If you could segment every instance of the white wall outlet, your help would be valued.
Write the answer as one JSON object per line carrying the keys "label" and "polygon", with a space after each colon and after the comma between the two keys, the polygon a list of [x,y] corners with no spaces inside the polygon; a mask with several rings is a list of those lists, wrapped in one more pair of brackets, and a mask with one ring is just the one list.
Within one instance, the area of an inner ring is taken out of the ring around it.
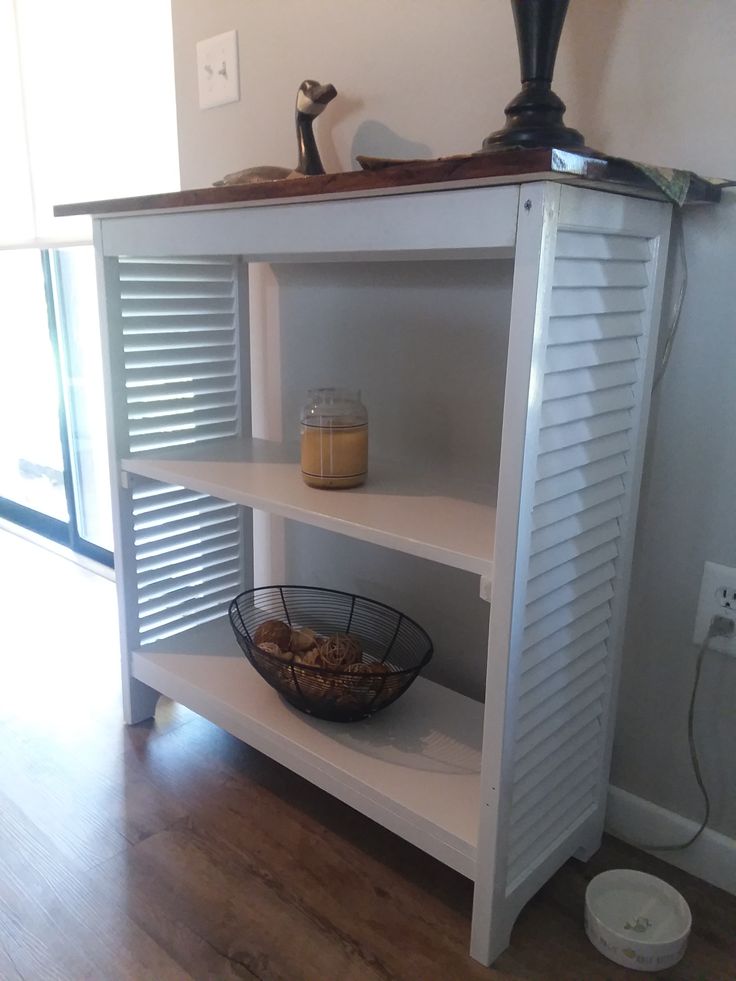
{"label": "white wall outlet", "polygon": [[[693,643],[702,644],[707,634],[713,616],[724,616],[736,621],[736,569],[706,561],[703,575],[693,638]],[[729,637],[711,638],[708,648],[736,656],[736,632]]]}
{"label": "white wall outlet", "polygon": [[200,41],[196,44],[199,103],[200,108],[205,109],[223,105],[240,100],[237,31],[231,31]]}

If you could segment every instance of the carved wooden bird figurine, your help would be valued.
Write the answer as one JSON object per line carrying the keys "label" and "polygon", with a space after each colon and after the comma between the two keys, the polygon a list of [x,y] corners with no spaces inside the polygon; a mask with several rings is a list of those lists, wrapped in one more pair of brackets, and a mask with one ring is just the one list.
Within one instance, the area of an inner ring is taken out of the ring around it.
{"label": "carved wooden bird figurine", "polygon": [[256,166],[226,175],[222,180],[216,181],[214,185],[226,185],[264,182],[285,179],[298,178],[325,173],[313,133],[313,123],[315,119],[337,95],[337,91],[332,84],[323,85],[313,80],[304,80],[298,88],[296,102],[296,127],[298,150],[298,163],[295,169],[275,166]]}

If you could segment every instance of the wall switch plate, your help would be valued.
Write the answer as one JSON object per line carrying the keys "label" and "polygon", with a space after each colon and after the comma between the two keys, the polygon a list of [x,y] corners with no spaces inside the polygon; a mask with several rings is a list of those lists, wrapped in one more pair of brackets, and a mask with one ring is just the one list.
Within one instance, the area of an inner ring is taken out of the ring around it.
{"label": "wall switch plate", "polygon": [[211,108],[240,100],[237,31],[229,31],[196,43],[199,105],[201,109]]}
{"label": "wall switch plate", "polygon": [[[706,561],[704,569],[698,606],[696,616],[693,642],[701,645],[707,634],[713,616],[723,616],[736,621],[736,569]],[[729,637],[721,637],[711,638],[708,645],[710,649],[736,656],[736,632]]]}

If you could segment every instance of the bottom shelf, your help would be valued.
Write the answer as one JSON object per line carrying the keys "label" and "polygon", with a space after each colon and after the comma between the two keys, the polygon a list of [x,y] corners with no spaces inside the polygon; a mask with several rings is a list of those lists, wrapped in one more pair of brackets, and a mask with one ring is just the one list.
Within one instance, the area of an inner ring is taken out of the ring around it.
{"label": "bottom shelf", "polygon": [[312,719],[289,706],[260,677],[238,650],[226,619],[195,629],[132,653],[132,676],[205,717],[466,876],[474,880],[480,803],[480,771],[483,704],[419,677],[405,695],[393,705],[369,720],[348,725]]}

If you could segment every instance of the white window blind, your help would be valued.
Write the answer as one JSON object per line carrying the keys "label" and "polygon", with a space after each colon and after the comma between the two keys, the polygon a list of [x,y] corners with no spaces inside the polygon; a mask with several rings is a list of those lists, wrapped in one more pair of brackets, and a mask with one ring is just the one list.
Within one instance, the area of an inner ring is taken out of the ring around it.
{"label": "white window blind", "polygon": [[172,34],[170,0],[5,0],[0,0],[0,124],[4,137],[0,165],[0,247],[47,246],[91,240],[90,221],[86,218],[53,219],[53,204],[172,190],[179,186]]}

